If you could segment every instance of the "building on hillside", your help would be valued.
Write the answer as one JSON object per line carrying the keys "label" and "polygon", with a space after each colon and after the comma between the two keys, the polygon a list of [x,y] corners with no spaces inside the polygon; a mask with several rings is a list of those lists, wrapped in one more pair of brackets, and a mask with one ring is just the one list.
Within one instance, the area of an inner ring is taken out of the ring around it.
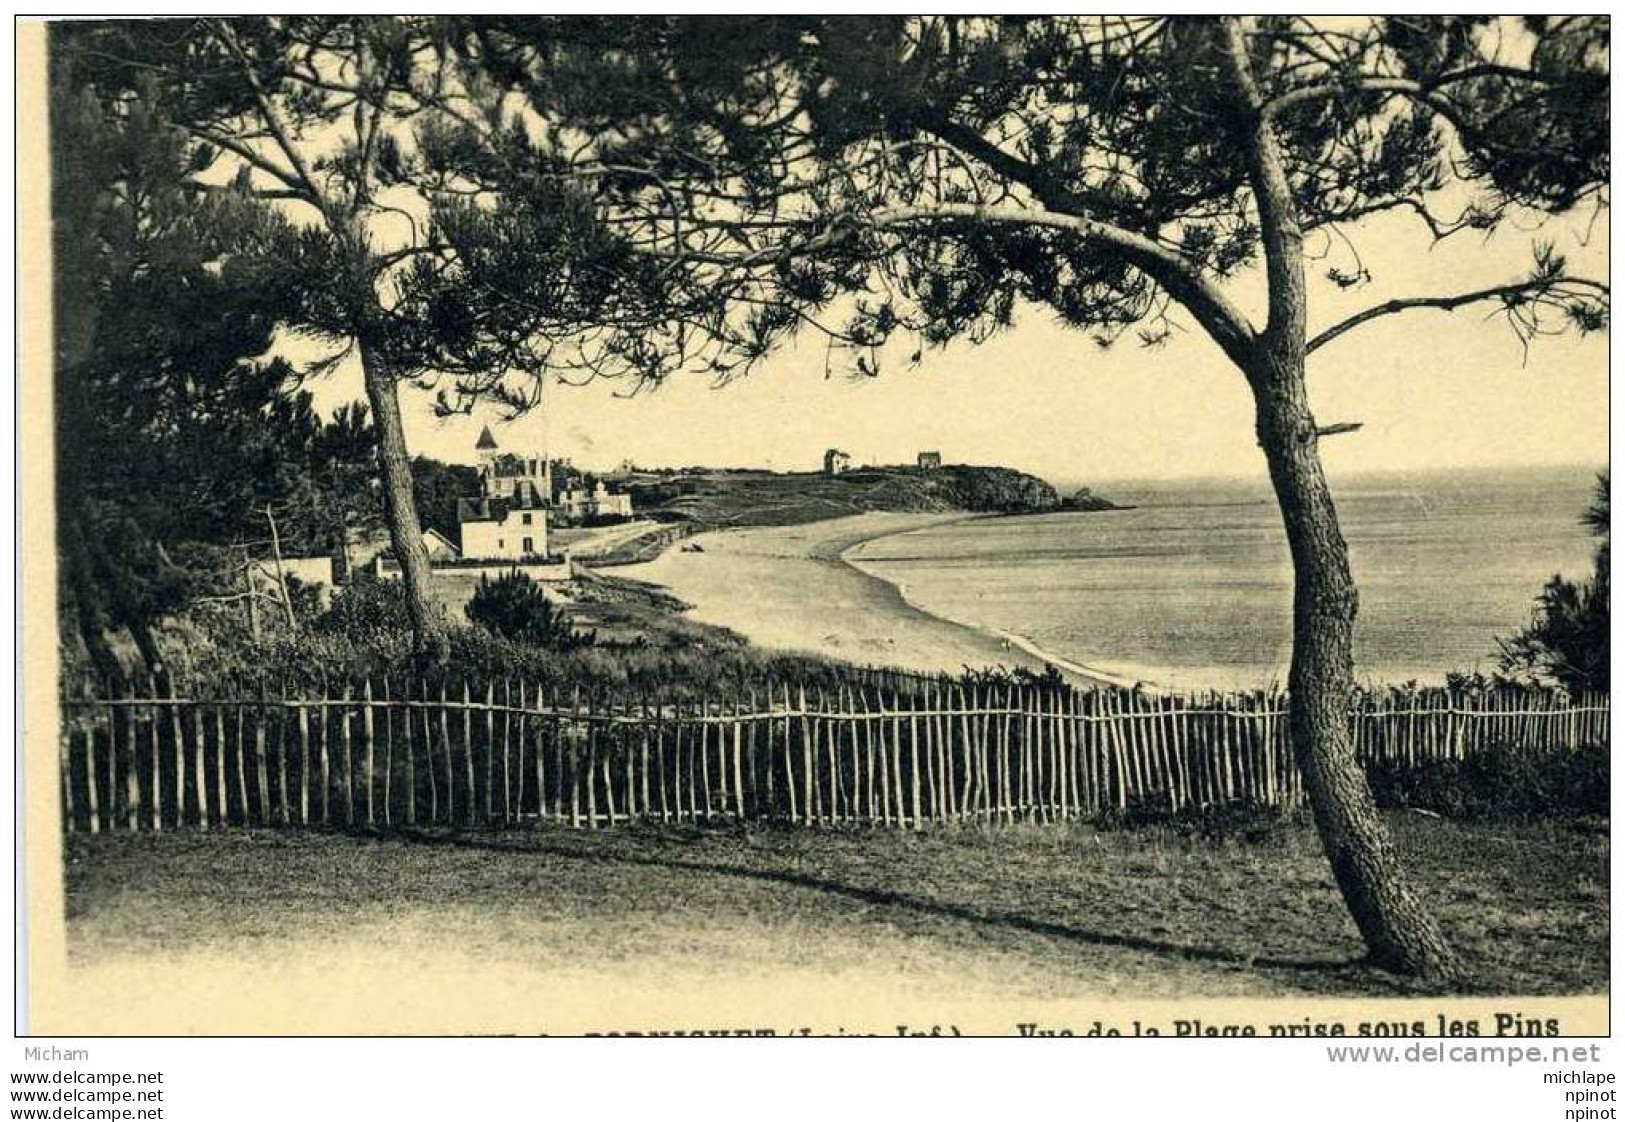
{"label": "building on hillside", "polygon": [[919,470],[924,471],[934,470],[942,467],[942,457],[939,451],[920,451],[917,457],[917,466]]}
{"label": "building on hillside", "polygon": [[633,514],[632,497],[630,493],[623,491],[612,491],[603,479],[595,480],[590,499],[593,518],[631,518]]}
{"label": "building on hillside", "polygon": [[559,488],[555,493],[553,508],[562,519],[574,522],[609,519],[630,519],[633,515],[632,496],[625,492],[611,490],[603,479],[590,480],[584,475]]}
{"label": "building on hillside", "polygon": [[[426,527],[422,532],[421,539],[431,565],[455,562],[461,558],[461,552],[455,542],[437,530]],[[371,559],[370,564],[374,575],[380,578],[397,575],[400,570],[393,549],[386,544]]]}
{"label": "building on hillside", "polygon": [[476,445],[482,489],[477,499],[459,500],[459,521],[463,558],[532,556],[545,553],[546,525],[633,518],[632,495],[578,469],[567,459],[552,461],[546,455],[522,456],[502,451],[488,426],[483,428]]}
{"label": "building on hillside", "polygon": [[579,521],[587,517],[590,493],[585,486],[575,481],[561,482],[559,489],[554,493],[552,507],[562,521],[569,522]]}
{"label": "building on hillside", "polygon": [[629,492],[612,492],[607,490],[596,499],[601,517],[612,517],[630,519],[634,517],[633,495]]}
{"label": "building on hillside", "polygon": [[849,454],[841,450],[831,448],[824,453],[823,468],[824,474],[832,476],[847,472],[851,467],[852,459]]}
{"label": "building on hillside", "polygon": [[593,474],[577,468],[569,459],[554,462],[551,478],[551,507],[559,523],[576,524],[630,519],[634,516],[633,497],[622,485],[610,485],[616,473]]}

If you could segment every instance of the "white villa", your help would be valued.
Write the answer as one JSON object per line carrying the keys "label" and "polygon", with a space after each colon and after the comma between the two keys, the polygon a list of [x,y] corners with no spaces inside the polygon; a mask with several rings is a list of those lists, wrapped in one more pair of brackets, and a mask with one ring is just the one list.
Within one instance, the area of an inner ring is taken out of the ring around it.
{"label": "white villa", "polygon": [[633,511],[631,495],[623,492],[611,492],[602,479],[597,479],[590,489],[580,486],[573,486],[562,489],[557,495],[555,505],[560,514],[573,520],[579,520],[591,518],[632,517]]}
{"label": "white villa", "polygon": [[462,557],[466,559],[523,559],[541,557],[547,555],[548,510],[544,507],[527,505],[522,500],[482,497],[459,500],[458,510]]}

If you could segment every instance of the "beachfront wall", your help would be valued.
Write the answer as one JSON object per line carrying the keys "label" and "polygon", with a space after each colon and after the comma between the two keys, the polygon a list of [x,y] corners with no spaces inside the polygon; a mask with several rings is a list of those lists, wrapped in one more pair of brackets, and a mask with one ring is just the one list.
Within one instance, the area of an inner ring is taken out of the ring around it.
{"label": "beachfront wall", "polygon": [[[567,556],[559,558],[504,561],[477,558],[439,561],[431,559],[431,566],[436,573],[455,573],[466,577],[495,579],[517,571],[540,583],[569,581],[577,575],[572,562]],[[399,565],[381,555],[375,563],[374,572],[379,579],[393,579],[399,576]]]}
{"label": "beachfront wall", "polygon": [[[820,691],[774,683],[733,696],[724,704],[558,695],[521,682],[439,684],[361,681],[321,690],[204,698],[156,690],[83,692],[65,699],[61,762],[64,821],[67,831],[139,831],[236,826],[512,825],[542,821],[597,828],[639,820],[694,823],[752,821],[915,828],[942,822],[1058,821],[1129,812],[1171,812],[1239,803],[1291,807],[1304,799],[1290,756],[1284,698],[1275,696],[1149,697],[1129,691],[1091,691],[907,679],[905,686]],[[1608,698],[1528,691],[1461,694],[1436,692],[1362,696],[1350,719],[1357,749],[1367,765],[1418,767],[1504,745],[1560,749],[1608,743]]]}

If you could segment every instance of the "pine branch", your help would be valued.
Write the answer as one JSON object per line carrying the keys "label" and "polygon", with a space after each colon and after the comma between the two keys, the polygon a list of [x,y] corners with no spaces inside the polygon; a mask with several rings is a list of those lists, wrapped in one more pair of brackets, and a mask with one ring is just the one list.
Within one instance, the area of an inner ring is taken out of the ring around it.
{"label": "pine branch", "polygon": [[1248,121],[1243,153],[1258,215],[1268,281],[1269,308],[1265,334],[1270,340],[1295,340],[1303,336],[1305,311],[1302,233],[1293,192],[1282,157],[1281,147],[1253,70],[1241,17],[1226,17],[1222,23],[1224,53],[1235,98],[1247,113]]}
{"label": "pine branch", "polygon": [[1090,217],[1022,207],[945,203],[932,206],[901,206],[879,209],[854,220],[861,225],[881,229],[945,220],[962,220],[980,223],[1034,226],[1062,230],[1116,247],[1190,311],[1231,358],[1249,357],[1256,333],[1245,315],[1216,284],[1199,272],[1196,267],[1177,252],[1131,230]]}
{"label": "pine branch", "polygon": [[1584,278],[1557,276],[1536,278],[1517,283],[1497,286],[1452,296],[1398,298],[1370,307],[1347,318],[1310,339],[1304,353],[1311,353],[1356,327],[1376,319],[1415,309],[1434,309],[1448,312],[1475,303],[1534,295],[1548,297],[1561,295],[1566,288],[1581,288],[1588,295],[1605,298],[1609,295],[1608,285]]}
{"label": "pine branch", "polygon": [[237,139],[208,128],[179,122],[186,132],[196,138],[235,155],[253,167],[269,175],[282,184],[291,197],[297,198],[319,207],[319,200],[308,187],[303,184],[295,171],[281,166]]}
{"label": "pine branch", "polygon": [[237,38],[227,21],[216,21],[213,25],[215,35],[237,60],[259,108],[261,117],[297,176],[297,182],[290,185],[308,190],[311,201],[331,220],[328,202],[318,186],[310,167],[294,142],[279,112],[259,78],[252,60]]}

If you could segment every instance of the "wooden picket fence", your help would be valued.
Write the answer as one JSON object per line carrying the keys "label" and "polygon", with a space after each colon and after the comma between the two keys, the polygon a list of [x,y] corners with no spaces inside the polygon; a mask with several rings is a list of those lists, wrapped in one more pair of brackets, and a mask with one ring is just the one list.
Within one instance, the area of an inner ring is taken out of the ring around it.
{"label": "wooden picket fence", "polygon": [[[1239,802],[1292,807],[1304,798],[1288,742],[1286,698],[1279,694],[1176,696],[965,680],[897,678],[877,687],[825,689],[770,683],[712,702],[660,702],[640,697],[551,692],[523,683],[350,682],[320,690],[251,691],[247,696],[190,697],[171,688],[87,690],[65,697],[61,760],[64,819],[67,831],[152,831],[249,826],[378,828],[431,825],[483,826],[552,821],[590,828],[642,820],[701,824],[744,820],[918,828],[930,823],[1068,820],[1130,810],[1172,812]],[[1356,750],[1367,765],[1411,766],[1468,756],[1488,746],[1568,747],[1608,743],[1608,697],[1532,691],[1456,693],[1438,690],[1361,694],[1350,717]]]}

